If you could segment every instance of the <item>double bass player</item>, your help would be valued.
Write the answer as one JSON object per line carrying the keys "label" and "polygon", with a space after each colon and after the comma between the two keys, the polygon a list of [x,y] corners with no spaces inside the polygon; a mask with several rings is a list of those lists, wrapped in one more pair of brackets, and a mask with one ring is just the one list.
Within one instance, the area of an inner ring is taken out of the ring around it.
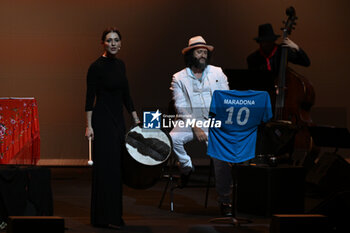
{"label": "double bass player", "polygon": [[288,55],[287,60],[292,63],[307,67],[310,65],[310,61],[306,53],[295,43],[290,39],[288,37],[283,40],[282,44],[277,44],[276,41],[280,36],[275,34],[271,24],[267,23],[265,24],[259,25],[258,33],[258,37],[253,39],[259,44],[259,49],[258,49],[247,57],[248,69],[253,70],[260,70],[258,71],[267,70],[273,72],[274,74],[278,74],[280,65],[281,53],[282,47],[288,47]]}

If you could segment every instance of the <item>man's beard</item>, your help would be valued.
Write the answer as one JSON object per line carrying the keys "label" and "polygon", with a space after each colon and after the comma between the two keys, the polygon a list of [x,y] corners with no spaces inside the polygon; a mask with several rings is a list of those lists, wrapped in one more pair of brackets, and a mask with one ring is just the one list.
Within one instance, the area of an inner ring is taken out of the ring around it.
{"label": "man's beard", "polygon": [[[198,69],[203,70],[205,69],[208,64],[208,60],[206,58],[202,58],[198,59],[194,57],[193,58],[193,66]],[[204,59],[205,60],[204,62],[200,62],[200,59]]]}

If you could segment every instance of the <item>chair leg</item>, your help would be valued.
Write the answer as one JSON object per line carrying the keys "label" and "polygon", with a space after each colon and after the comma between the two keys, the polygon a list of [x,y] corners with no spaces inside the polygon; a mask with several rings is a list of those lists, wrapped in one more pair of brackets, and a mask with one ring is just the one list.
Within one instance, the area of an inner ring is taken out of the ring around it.
{"label": "chair leg", "polygon": [[169,176],[168,182],[167,180],[166,185],[162,193],[162,195],[159,203],[158,208],[161,208],[163,202],[167,191],[169,186],[170,181],[171,183],[171,179]]}
{"label": "chair leg", "polygon": [[170,194],[170,211],[173,212],[174,210],[174,194],[173,190],[177,187],[173,187],[172,183],[173,181],[173,179],[171,179],[171,183]]}
{"label": "chair leg", "polygon": [[[170,157],[169,166],[170,166],[169,169],[168,174],[162,177],[167,177],[168,180],[167,181],[165,186],[159,203],[158,208],[161,208],[162,205],[166,194],[168,190],[169,189],[170,195],[170,211],[173,212],[174,210],[173,192],[173,184],[174,180],[173,171],[173,167],[174,167],[176,163],[176,159],[172,157]],[[169,188],[170,187],[170,190]]]}
{"label": "chair leg", "polygon": [[210,157],[210,160],[209,171],[207,184],[206,191],[205,203],[205,207],[206,209],[208,205],[208,201],[209,191],[211,183],[211,179],[213,167],[213,161]]}

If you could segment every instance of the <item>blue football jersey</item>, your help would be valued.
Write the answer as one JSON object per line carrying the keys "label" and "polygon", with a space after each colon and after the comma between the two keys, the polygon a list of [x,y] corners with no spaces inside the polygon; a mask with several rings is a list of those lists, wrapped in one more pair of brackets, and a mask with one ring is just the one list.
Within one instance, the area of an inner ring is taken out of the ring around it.
{"label": "blue football jersey", "polygon": [[246,91],[228,90],[218,90],[213,93],[210,109],[210,116],[216,120],[214,121],[221,121],[221,127],[213,127],[209,128],[209,133],[207,154],[212,157],[216,158],[220,160],[235,163],[239,163],[254,158],[255,152],[257,133],[257,128],[260,123],[269,121],[272,117],[272,114],[270,98],[268,93],[264,91],[258,91],[250,90]]}

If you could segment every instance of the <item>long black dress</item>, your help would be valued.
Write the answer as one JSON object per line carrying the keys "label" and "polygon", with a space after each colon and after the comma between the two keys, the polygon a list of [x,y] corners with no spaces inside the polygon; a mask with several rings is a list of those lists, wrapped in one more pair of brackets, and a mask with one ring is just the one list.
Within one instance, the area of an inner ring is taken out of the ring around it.
{"label": "long black dress", "polygon": [[91,224],[95,226],[105,226],[109,224],[118,225],[123,225],[122,212],[122,192],[121,163],[124,147],[124,143],[125,127],[123,115],[123,103],[130,114],[134,109],[133,103],[129,93],[129,89],[127,79],[125,73],[125,66],[122,60],[114,58],[109,58],[100,56],[89,68],[87,78],[87,89],[85,111],[93,111],[92,116],[92,126],[94,131],[93,152],[93,171],[91,209]]}

